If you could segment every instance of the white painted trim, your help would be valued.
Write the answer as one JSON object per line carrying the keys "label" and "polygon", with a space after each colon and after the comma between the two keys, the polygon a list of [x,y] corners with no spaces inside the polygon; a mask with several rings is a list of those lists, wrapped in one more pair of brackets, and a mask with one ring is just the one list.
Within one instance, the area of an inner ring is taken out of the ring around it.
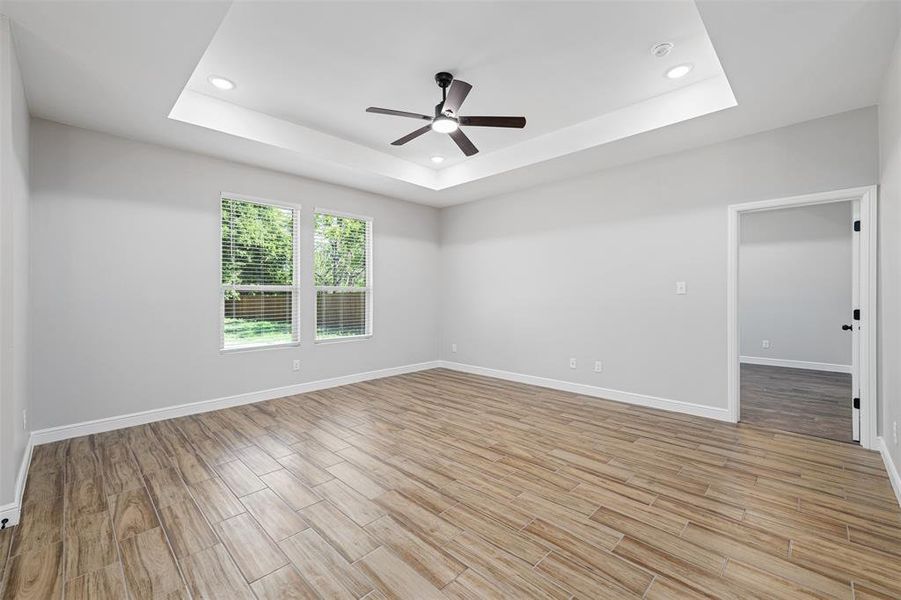
{"label": "white painted trim", "polygon": [[886,468],[887,473],[896,497],[901,507],[901,472],[895,464],[891,456],[886,442],[883,437],[878,437],[878,446]]}
{"label": "white painted trim", "polygon": [[134,413],[38,430],[32,433],[33,444],[38,445],[128,427],[184,416],[196,414],[319,390],[435,368],[439,367],[439,361],[427,362],[353,374],[231,396]]}
{"label": "white painted trim", "polygon": [[860,202],[860,219],[862,224],[860,253],[867,258],[863,259],[868,270],[859,274],[861,284],[859,302],[863,318],[860,322],[860,360],[859,371],[861,402],[866,411],[862,416],[862,432],[861,443],[863,447],[876,450],[878,446],[878,404],[877,400],[878,386],[878,312],[877,308],[878,288],[878,187],[874,185],[867,188]]}
{"label": "white painted trim", "polygon": [[11,527],[18,524],[20,516],[23,495],[27,478],[28,468],[30,464],[34,442],[33,435],[30,435],[24,452],[18,473],[16,482],[15,501],[2,506],[0,506],[0,520],[5,518],[10,520],[6,523],[6,527]]}
{"label": "white painted trim", "polygon": [[222,200],[233,200],[255,204],[263,206],[271,206],[299,213],[302,209],[302,205],[298,203],[283,202],[263,197],[239,193],[235,193],[226,191],[220,192],[220,208]]}
{"label": "white painted trim", "polygon": [[847,201],[859,200],[867,196],[869,192],[874,191],[875,186],[863,186],[859,187],[787,197],[729,205],[729,210],[739,212],[757,212],[781,208],[808,206]]}
{"label": "white painted trim", "polygon": [[876,259],[877,237],[877,187],[873,185],[804,195],[730,205],[727,210],[728,243],[727,258],[727,382],[728,413],[732,422],[738,422],[740,413],[738,287],[739,217],[743,213],[856,200],[860,200],[860,219],[862,225],[860,235],[860,291],[859,306],[862,315],[859,324],[860,350],[860,363],[859,392],[861,403],[861,446],[875,451],[878,447],[876,412],[877,355],[876,334],[878,324],[876,307],[877,289],[877,268]]}
{"label": "white painted trim", "polygon": [[634,405],[726,421],[730,421],[727,409],[714,407],[665,398],[577,383],[531,375],[448,361],[439,361],[442,368],[558,390]]}
{"label": "white painted trim", "polygon": [[817,362],[750,356],[739,356],[739,362],[745,364],[749,364],[791,368],[844,373],[850,374],[853,366],[838,364]]}
{"label": "white painted trim", "polygon": [[320,207],[314,207],[314,214],[321,214],[352,219],[365,221],[369,222],[373,222],[373,217],[342,211]]}

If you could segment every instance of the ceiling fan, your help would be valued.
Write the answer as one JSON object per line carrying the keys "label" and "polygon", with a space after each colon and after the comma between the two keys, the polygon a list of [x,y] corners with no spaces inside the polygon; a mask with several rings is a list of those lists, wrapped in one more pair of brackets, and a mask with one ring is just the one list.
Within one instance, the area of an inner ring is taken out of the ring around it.
{"label": "ceiling fan", "polygon": [[436,105],[434,117],[422,114],[375,107],[368,107],[365,112],[412,118],[431,122],[430,123],[390,143],[396,146],[403,145],[431,130],[449,135],[466,156],[473,156],[478,150],[469,138],[460,130],[461,126],[497,127],[510,128],[523,128],[526,123],[525,117],[494,116],[462,116],[457,113],[472,88],[470,84],[454,78],[452,74],[447,72],[440,72],[435,75],[435,80],[442,91],[442,101]]}

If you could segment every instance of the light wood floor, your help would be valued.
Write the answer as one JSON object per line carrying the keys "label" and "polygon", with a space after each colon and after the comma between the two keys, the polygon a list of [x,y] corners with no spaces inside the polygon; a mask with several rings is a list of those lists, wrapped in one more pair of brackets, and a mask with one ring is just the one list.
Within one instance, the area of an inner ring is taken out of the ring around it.
{"label": "light wood floor", "polygon": [[645,409],[437,369],[36,447],[21,524],[1,537],[5,554],[5,598],[73,599],[144,598],[434,598],[805,598],[884,599],[901,597],[901,518],[879,455],[851,445]]}
{"label": "light wood floor", "polygon": [[851,374],[747,364],[742,364],[740,373],[741,393],[741,420],[749,424],[827,438],[845,442],[852,442]]}

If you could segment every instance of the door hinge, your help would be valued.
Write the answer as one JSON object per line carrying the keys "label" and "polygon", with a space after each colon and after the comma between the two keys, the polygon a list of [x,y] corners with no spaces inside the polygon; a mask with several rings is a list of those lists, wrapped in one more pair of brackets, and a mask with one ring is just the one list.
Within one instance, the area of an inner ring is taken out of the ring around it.
{"label": "door hinge", "polygon": [[860,409],[860,398],[853,398],[852,400],[854,409]]}
{"label": "door hinge", "polygon": [[860,220],[855,220],[853,224],[853,229],[856,233],[857,232],[861,231],[861,224]]}
{"label": "door hinge", "polygon": [[853,312],[853,319],[859,321],[860,319],[860,309],[854,309]]}

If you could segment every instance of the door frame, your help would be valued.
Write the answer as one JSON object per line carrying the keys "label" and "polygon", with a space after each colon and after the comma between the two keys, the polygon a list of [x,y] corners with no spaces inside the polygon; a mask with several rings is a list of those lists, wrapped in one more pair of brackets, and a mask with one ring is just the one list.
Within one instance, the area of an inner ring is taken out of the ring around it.
{"label": "door frame", "polygon": [[878,449],[876,402],[877,382],[877,213],[877,187],[875,185],[729,205],[728,211],[727,321],[728,399],[729,420],[739,422],[740,411],[739,312],[738,308],[740,221],[741,214],[769,210],[858,200],[860,204],[860,250],[858,258],[860,289],[859,307],[861,311],[859,327],[860,420],[861,424],[860,445],[868,449]]}

